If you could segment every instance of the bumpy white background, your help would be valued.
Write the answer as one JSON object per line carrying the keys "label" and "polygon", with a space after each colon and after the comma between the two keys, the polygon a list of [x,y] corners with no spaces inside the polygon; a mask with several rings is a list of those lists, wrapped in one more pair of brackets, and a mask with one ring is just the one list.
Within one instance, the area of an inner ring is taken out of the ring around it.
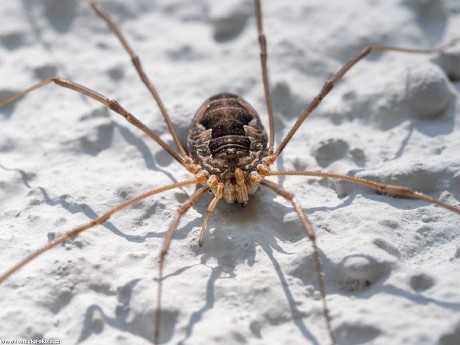
{"label": "bumpy white background", "polygon": [[[460,216],[419,201],[386,197],[364,188],[321,179],[288,177],[271,179],[295,194],[316,227],[335,337],[340,344],[454,344],[460,337]],[[291,206],[268,190],[259,190],[246,208],[221,203],[210,221],[210,233],[202,249],[196,244],[203,213],[212,197],[207,195],[183,218],[166,263],[162,344],[324,344],[328,343],[313,265],[312,252]],[[51,239],[95,217],[123,201],[150,189],[190,177],[184,169],[137,129],[96,102],[52,84],[0,111],[0,271],[7,269]],[[460,199],[460,117],[459,110],[460,47],[442,56],[377,53],[360,63],[330,95],[296,135],[274,167],[278,169],[320,169],[409,186],[457,206]],[[156,294],[157,258],[163,235],[178,205],[186,200],[195,186],[158,195],[116,215],[113,219],[40,257],[0,286],[0,339],[60,339],[62,344],[146,344],[151,342]],[[109,0],[102,2],[136,50],[164,100],[181,137],[185,138],[194,112],[205,99],[223,90],[238,93],[254,105],[266,122],[254,12],[250,1]],[[263,2],[269,49],[269,67],[276,120],[277,144],[330,75],[363,46],[371,43],[426,48],[445,43],[460,33],[460,1],[391,0],[267,1]],[[50,76],[60,76],[85,85],[119,101],[168,142],[171,138],[158,110],[136,74],[120,44],[84,1],[68,0],[0,1],[0,100]]]}

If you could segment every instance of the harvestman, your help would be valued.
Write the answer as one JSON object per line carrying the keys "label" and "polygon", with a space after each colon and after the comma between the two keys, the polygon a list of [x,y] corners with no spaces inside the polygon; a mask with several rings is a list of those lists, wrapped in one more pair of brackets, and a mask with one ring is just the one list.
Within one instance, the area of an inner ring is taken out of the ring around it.
{"label": "harvestman", "polygon": [[125,202],[110,210],[98,218],[66,233],[32,254],[0,276],[0,284],[25,265],[43,253],[89,229],[106,221],[115,213],[144,199],[166,191],[194,184],[202,185],[178,208],[165,236],[159,258],[159,271],[154,342],[159,343],[163,274],[165,258],[181,218],[187,211],[209,189],[214,195],[205,215],[199,238],[199,246],[202,246],[206,225],[217,204],[222,198],[228,203],[237,203],[244,205],[259,186],[268,187],[291,203],[301,221],[304,230],[312,245],[315,263],[315,270],[321,295],[325,322],[330,341],[334,344],[334,337],[326,299],[325,287],[315,235],[311,222],[298,203],[294,195],[273,182],[264,179],[270,176],[303,176],[327,178],[347,181],[367,186],[381,192],[397,196],[420,199],[459,214],[460,208],[448,204],[424,194],[405,187],[380,183],[360,178],[319,171],[274,171],[270,169],[298,129],[334,86],[355,64],[373,51],[391,51],[422,54],[439,53],[458,42],[459,38],[439,48],[426,50],[401,48],[389,46],[373,45],[364,48],[344,65],[331,79],[326,82],[320,92],[306,108],[276,150],[274,146],[274,124],[268,77],[266,40],[263,29],[262,13],[260,0],[255,1],[263,84],[269,121],[269,133],[268,137],[255,110],[239,96],[227,93],[218,94],[206,100],[196,113],[188,138],[189,156],[184,150],[174,129],[169,116],[155,88],[144,72],[139,59],[113,21],[96,1],[88,0],[94,10],[107,24],[110,29],[118,38],[129,55],[142,81],[155,99],[166,122],[178,152],[166,143],[156,134],[116,101],[84,86],[61,78],[49,78],[1,102],[0,108],[15,101],[33,91],[51,83],[70,89],[94,99],[111,109],[152,138],[179,163],[193,175],[191,179],[161,187],[150,191]]}

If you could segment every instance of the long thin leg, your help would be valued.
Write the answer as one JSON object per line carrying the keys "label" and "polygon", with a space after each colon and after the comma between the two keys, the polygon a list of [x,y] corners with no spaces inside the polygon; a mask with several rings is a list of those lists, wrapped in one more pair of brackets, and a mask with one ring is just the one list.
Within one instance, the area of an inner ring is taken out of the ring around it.
{"label": "long thin leg", "polygon": [[224,184],[220,182],[217,186],[217,190],[213,199],[209,205],[207,211],[207,213],[203,221],[202,228],[200,232],[199,239],[199,246],[202,247],[205,232],[208,221],[214,210],[217,204],[222,197],[223,195]]}
{"label": "long thin leg", "polygon": [[460,41],[460,37],[459,37],[445,45],[434,49],[411,49],[388,46],[376,45],[367,46],[352,58],[329,80],[325,84],[320,92],[306,108],[289,132],[284,139],[274,154],[270,157],[269,162],[271,164],[275,161],[280,154],[307,117],[313,112],[325,97],[332,89],[338,81],[342,79],[345,74],[358,62],[373,51],[392,51],[409,53],[424,54],[439,53],[456,44]]}
{"label": "long thin leg", "polygon": [[331,344],[335,344],[334,338],[331,326],[331,321],[328,307],[326,299],[326,295],[324,279],[322,275],[322,271],[319,254],[316,242],[316,236],[312,224],[298,203],[294,195],[282,188],[277,184],[267,180],[261,180],[260,184],[269,188],[285,198],[287,201],[291,202],[301,221],[306,235],[312,243],[315,265],[315,269],[323,304],[323,312],[325,319],[327,329]]}
{"label": "long thin leg", "polygon": [[381,192],[400,196],[410,198],[420,199],[446,209],[457,214],[460,214],[460,208],[451,205],[441,201],[423,193],[405,187],[394,185],[380,183],[372,181],[366,179],[337,174],[324,172],[310,171],[273,171],[268,174],[271,176],[305,176],[329,178],[347,181],[367,186]]}
{"label": "long thin leg", "polygon": [[117,37],[129,55],[133,64],[137,71],[139,76],[155,100],[166,122],[175,144],[184,159],[187,155],[175,131],[172,123],[164,105],[157,91],[143,70],[139,57],[132,49],[118,27],[99,3],[93,0],[89,0],[92,7],[96,12],[107,24],[109,28]]}
{"label": "long thin leg", "polygon": [[197,179],[191,179],[193,180],[188,180],[155,189],[127,201],[108,211],[98,218],[72,230],[57,238],[48,244],[24,259],[9,270],[0,276],[0,283],[4,282],[8,278],[24,266],[45,252],[70,239],[75,237],[79,234],[95,226],[103,223],[109,219],[114,214],[129,206],[154,195],[173,189],[178,188],[197,183]]}
{"label": "long thin leg", "polygon": [[158,344],[160,335],[161,313],[161,306],[162,294],[163,280],[164,262],[172,240],[176,232],[179,222],[181,218],[188,210],[204,193],[211,188],[207,185],[206,185],[194,192],[191,197],[178,208],[174,217],[164,238],[159,258],[159,275],[158,279],[157,302],[156,318],[155,322],[154,339],[154,344]]}
{"label": "long thin leg", "polygon": [[264,90],[267,110],[269,118],[269,153],[272,154],[274,149],[274,125],[272,105],[269,84],[267,65],[267,50],[266,37],[263,30],[263,18],[261,4],[261,0],[255,0],[255,8],[257,20],[258,34],[259,39],[260,53],[262,72]]}
{"label": "long thin leg", "polygon": [[182,165],[187,168],[186,160],[185,160],[180,156],[156,134],[140,121],[132,114],[119,104],[116,100],[110,99],[102,95],[95,91],[77,83],[60,78],[50,78],[36,84],[29,88],[0,102],[0,108],[1,108],[15,101],[33,91],[51,83],[54,83],[59,86],[73,90],[92,98],[105,105],[110,109],[121,115],[129,122],[141,130],[154,140],[172,156],[177,161]]}

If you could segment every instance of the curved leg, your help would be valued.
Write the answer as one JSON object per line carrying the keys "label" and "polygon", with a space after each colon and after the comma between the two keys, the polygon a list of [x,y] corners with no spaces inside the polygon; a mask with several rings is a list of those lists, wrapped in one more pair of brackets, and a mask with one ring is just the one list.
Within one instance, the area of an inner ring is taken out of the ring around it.
{"label": "curved leg", "polygon": [[40,255],[62,243],[97,225],[101,224],[108,220],[111,216],[125,208],[151,196],[173,189],[197,183],[196,179],[188,180],[155,189],[127,201],[108,211],[98,218],[72,230],[57,238],[32,254],[24,259],[6,272],[0,276],[0,283],[4,282],[8,278],[24,266],[36,258]]}
{"label": "curved leg", "polygon": [[90,4],[95,11],[107,24],[109,28],[117,37],[129,55],[134,66],[140,78],[151,94],[154,98],[166,122],[175,144],[184,159],[187,155],[179,140],[169,116],[157,91],[143,70],[139,57],[132,49],[125,38],[120,31],[116,24],[112,20],[99,3],[94,0],[89,0]]}
{"label": "curved leg", "polygon": [[335,343],[331,325],[331,321],[328,307],[326,299],[326,295],[324,279],[322,275],[322,271],[319,254],[316,242],[316,236],[312,224],[298,203],[294,195],[288,192],[275,183],[265,180],[261,180],[260,185],[266,186],[285,198],[288,201],[292,204],[302,223],[306,235],[312,243],[315,265],[315,269],[323,304],[323,312],[325,319],[327,330],[332,344]]}
{"label": "curved leg", "polygon": [[409,53],[424,54],[439,53],[452,46],[460,42],[460,36],[447,44],[437,48],[431,49],[412,49],[378,45],[371,45],[364,48],[353,57],[330,79],[326,82],[321,90],[309,105],[308,105],[284,139],[274,154],[270,156],[268,162],[272,165],[280,154],[307,117],[314,111],[324,98],[333,88],[338,81],[342,79],[345,74],[356,64],[362,59],[374,51],[391,51]]}
{"label": "curved leg", "polygon": [[187,168],[186,160],[185,160],[180,156],[156,134],[127,110],[119,104],[116,100],[110,99],[95,91],[77,83],[60,78],[49,78],[34,85],[21,92],[6,99],[0,102],[0,108],[1,108],[21,98],[31,92],[48,84],[53,83],[59,86],[73,90],[89,97],[103,104],[125,118],[129,122],[141,130],[154,140],[174,158],[174,159]]}
{"label": "curved leg", "polygon": [[162,296],[163,278],[164,262],[172,240],[177,229],[179,222],[181,218],[188,210],[204,193],[210,189],[210,187],[206,185],[195,191],[193,195],[178,208],[174,217],[164,238],[159,258],[159,275],[158,280],[157,301],[156,318],[155,322],[154,339],[154,344],[159,344],[160,331],[161,317],[161,304]]}
{"label": "curved leg", "polygon": [[385,184],[364,179],[345,175],[324,172],[308,171],[271,171],[268,176],[305,176],[329,178],[347,181],[367,186],[381,192],[409,198],[414,198],[426,201],[460,215],[460,208],[454,206],[441,201],[423,193],[413,190],[409,188],[395,185]]}

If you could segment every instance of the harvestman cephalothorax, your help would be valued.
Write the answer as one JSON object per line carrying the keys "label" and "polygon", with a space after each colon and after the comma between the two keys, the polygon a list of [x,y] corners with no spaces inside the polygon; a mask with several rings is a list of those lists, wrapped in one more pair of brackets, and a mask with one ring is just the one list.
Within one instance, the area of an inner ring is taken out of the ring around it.
{"label": "harvestman cephalothorax", "polygon": [[170,146],[153,131],[141,122],[118,102],[75,82],[60,78],[47,79],[1,102],[0,108],[15,101],[29,93],[51,83],[80,93],[103,104],[149,136],[192,175],[190,179],[157,188],[125,202],[108,211],[95,220],[74,229],[55,239],[14,266],[0,276],[0,284],[25,265],[50,249],[106,221],[117,212],[142,200],[166,191],[190,185],[197,184],[201,186],[178,208],[165,236],[159,258],[159,269],[156,316],[153,341],[159,344],[161,332],[160,326],[164,263],[172,240],[182,217],[206,191],[211,191],[214,196],[204,217],[199,238],[199,247],[203,245],[207,222],[221,199],[229,203],[247,204],[249,198],[260,186],[268,188],[285,198],[292,206],[301,222],[304,232],[312,244],[314,255],[314,265],[322,301],[324,318],[330,343],[334,343],[334,329],[326,299],[326,290],[313,225],[293,194],[266,178],[272,176],[303,176],[335,179],[363,185],[381,192],[396,196],[420,199],[460,215],[459,208],[405,187],[380,183],[360,178],[321,171],[275,171],[271,168],[304,121],[351,68],[362,59],[374,51],[391,51],[416,54],[430,54],[439,53],[457,43],[459,39],[436,49],[413,49],[376,45],[365,47],[346,63],[323,87],[300,116],[295,124],[281,142],[279,146],[275,148],[275,138],[274,123],[267,67],[267,48],[260,0],[254,0],[259,42],[263,84],[269,123],[268,136],[255,109],[239,96],[229,93],[221,93],[207,99],[196,113],[188,137],[188,154],[182,145],[159,95],[150,80],[144,72],[138,57],[113,21],[97,2],[88,0],[94,10],[107,24],[110,29],[117,37],[130,57],[142,81],[156,101],[166,122],[174,142],[174,147]]}

